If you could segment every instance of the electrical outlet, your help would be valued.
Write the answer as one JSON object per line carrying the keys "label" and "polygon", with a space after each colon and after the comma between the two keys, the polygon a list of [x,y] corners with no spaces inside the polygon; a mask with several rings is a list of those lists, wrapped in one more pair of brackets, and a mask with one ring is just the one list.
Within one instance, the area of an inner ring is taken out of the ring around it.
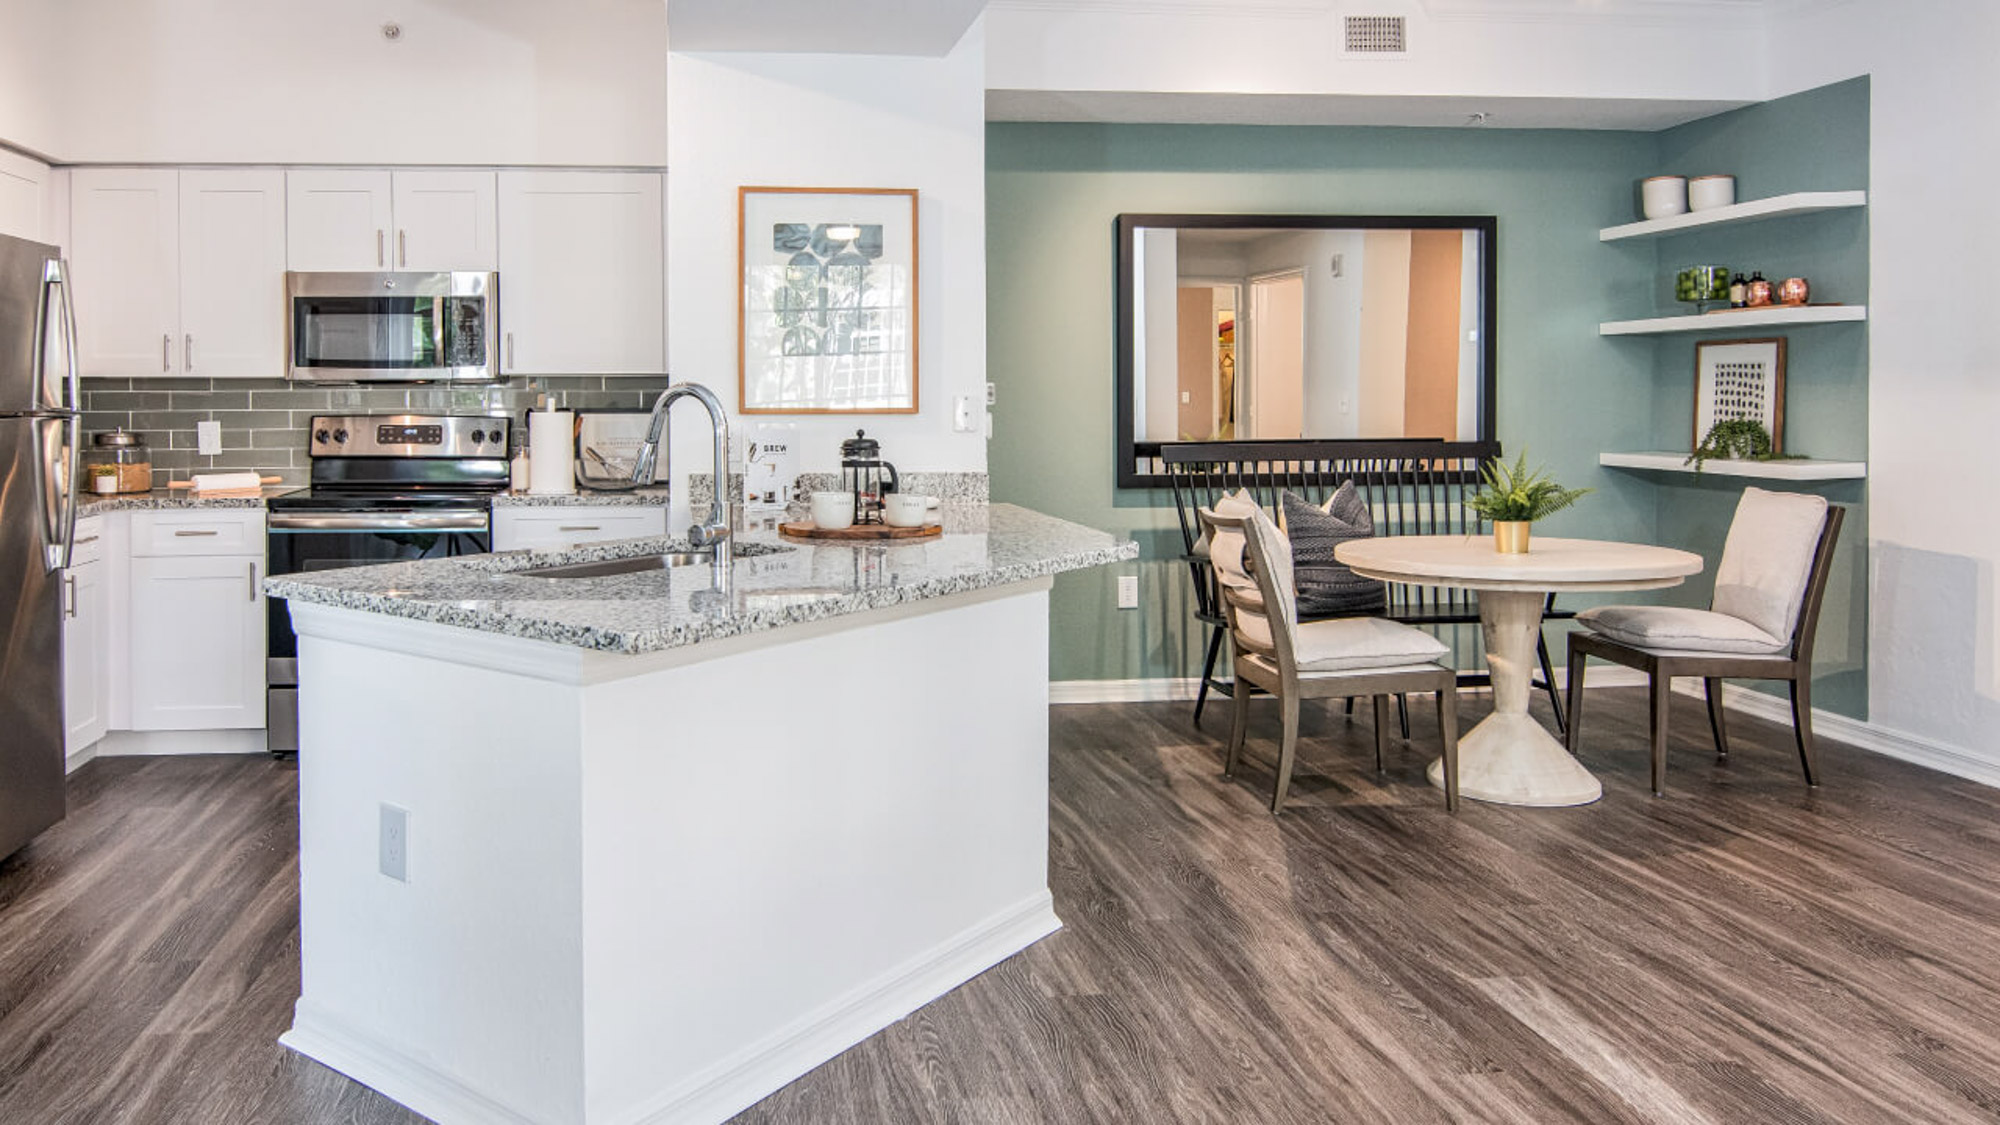
{"label": "electrical outlet", "polygon": [[408,845],[408,810],[383,802],[379,810],[378,866],[381,874],[407,883]]}
{"label": "electrical outlet", "polygon": [[1139,602],[1139,581],[1137,575],[1118,576],[1117,583],[1117,608],[1122,609],[1137,609]]}
{"label": "electrical outlet", "polygon": [[222,452],[220,422],[216,420],[197,421],[196,435],[197,439],[197,455],[216,456]]}

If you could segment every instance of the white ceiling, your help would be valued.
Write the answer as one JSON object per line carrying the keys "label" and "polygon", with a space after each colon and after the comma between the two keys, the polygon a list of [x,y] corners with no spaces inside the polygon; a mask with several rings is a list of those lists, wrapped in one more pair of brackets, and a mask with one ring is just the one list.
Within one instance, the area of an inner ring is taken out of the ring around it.
{"label": "white ceiling", "polygon": [[949,53],[982,11],[986,0],[667,0],[668,41],[670,50],[895,55],[941,57]]}
{"label": "white ceiling", "polygon": [[[1103,91],[988,90],[985,115],[989,121],[1453,127],[1590,129],[1656,131],[1750,104],[1740,100],[1692,100],[1333,95],[1276,95],[1221,93],[1136,93]],[[1482,124],[1474,125],[1470,119],[1477,113],[1487,114]]]}

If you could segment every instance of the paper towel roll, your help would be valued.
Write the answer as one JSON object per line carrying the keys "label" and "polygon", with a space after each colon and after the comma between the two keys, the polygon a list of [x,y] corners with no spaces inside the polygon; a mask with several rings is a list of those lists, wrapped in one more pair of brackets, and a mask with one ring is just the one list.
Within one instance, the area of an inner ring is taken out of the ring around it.
{"label": "paper towel roll", "polygon": [[529,414],[529,492],[537,494],[573,494],[576,488],[573,466],[574,440],[574,414],[569,411],[537,411]]}

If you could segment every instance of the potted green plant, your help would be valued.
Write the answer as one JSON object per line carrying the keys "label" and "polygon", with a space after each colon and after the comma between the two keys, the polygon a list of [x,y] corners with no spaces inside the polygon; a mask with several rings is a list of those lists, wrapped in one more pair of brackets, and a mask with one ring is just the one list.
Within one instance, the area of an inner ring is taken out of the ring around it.
{"label": "potted green plant", "polygon": [[1528,553],[1531,523],[1568,508],[1593,489],[1567,489],[1550,476],[1545,467],[1529,470],[1524,450],[1511,467],[1498,458],[1489,458],[1480,470],[1484,488],[1466,500],[1466,507],[1478,515],[1493,522],[1496,550],[1502,553]]}
{"label": "potted green plant", "polygon": [[1683,464],[1692,464],[1698,474],[1706,461],[1710,459],[1768,461],[1800,458],[1776,452],[1774,439],[1766,427],[1756,419],[1739,418],[1716,421]]}

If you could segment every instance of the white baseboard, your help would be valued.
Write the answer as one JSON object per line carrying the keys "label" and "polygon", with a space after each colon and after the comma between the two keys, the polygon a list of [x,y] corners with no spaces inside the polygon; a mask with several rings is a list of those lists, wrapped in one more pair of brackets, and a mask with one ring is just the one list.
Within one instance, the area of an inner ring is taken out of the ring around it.
{"label": "white baseboard", "polygon": [[932,950],[847,993],[668,1090],[635,1110],[609,1115],[613,1125],[704,1125],[722,1122],[861,1041],[1062,927],[1046,890],[966,930]]}
{"label": "white baseboard", "polygon": [[110,731],[92,750],[98,757],[218,754],[259,754],[267,752],[266,730],[252,729],[149,731]]}
{"label": "white baseboard", "polygon": [[279,1037],[280,1044],[367,1086],[423,1116],[442,1123],[475,1122],[497,1125],[537,1125],[535,1119],[524,1117],[486,1097],[447,1074],[377,1042],[373,1037],[301,1000],[296,1005],[293,1026]]}
{"label": "white baseboard", "polygon": [[65,759],[65,774],[71,774],[98,757],[102,740],[98,741],[67,755]]}
{"label": "white baseboard", "polygon": [[[1812,715],[1816,735],[1989,786],[2000,787],[2000,763],[1950,745],[1816,708]],[[1178,678],[1083,681],[1055,681],[1050,684],[1051,704],[1085,704],[1138,702],[1193,701],[1199,680],[1192,677]],[[1789,726],[1791,719],[1789,700],[1735,684],[1726,684],[1724,694],[1725,708]],[[1615,665],[1592,665],[1586,680],[1591,687],[1644,687],[1648,678],[1640,671]],[[1676,678],[1673,691],[1701,698],[1703,689],[1698,678]],[[1558,687],[1567,688],[1566,667],[1556,668]]]}
{"label": "white baseboard", "polygon": [[[952,937],[935,948],[809,1013],[640,1105],[591,1117],[591,1125],[706,1125],[723,1122],[821,1064],[1062,927],[1048,892],[1044,891]],[[475,1091],[463,1083],[302,1000],[296,1006],[293,1026],[278,1041],[443,1125],[533,1125],[531,1120]]]}

